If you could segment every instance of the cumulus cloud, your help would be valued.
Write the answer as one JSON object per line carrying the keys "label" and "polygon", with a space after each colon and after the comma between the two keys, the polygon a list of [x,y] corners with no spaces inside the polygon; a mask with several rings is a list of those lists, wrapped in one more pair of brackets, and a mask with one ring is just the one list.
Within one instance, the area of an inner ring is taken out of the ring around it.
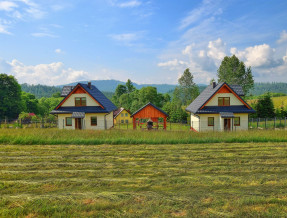
{"label": "cumulus cloud", "polygon": [[278,44],[279,42],[279,44],[284,42],[287,41],[287,32],[284,30],[283,30],[280,35],[280,37],[277,41]]}
{"label": "cumulus cloud", "polygon": [[221,38],[216,39],[218,40],[213,41],[209,41],[208,46],[207,56],[213,59],[218,66],[226,55],[225,51],[226,49],[226,45],[221,39]]}
{"label": "cumulus cloud", "polygon": [[176,59],[173,60],[165,62],[158,63],[157,65],[160,67],[175,67],[181,65],[187,65],[187,63],[183,61],[180,61]]}
{"label": "cumulus cloud", "polygon": [[246,66],[257,67],[273,67],[281,63],[280,62],[280,61],[274,59],[274,54],[276,50],[268,45],[267,44],[263,44],[261,45],[257,45],[252,47],[248,47],[241,51],[239,51],[235,48],[231,48],[230,50],[231,54],[232,54],[236,55],[239,59],[244,61]]}

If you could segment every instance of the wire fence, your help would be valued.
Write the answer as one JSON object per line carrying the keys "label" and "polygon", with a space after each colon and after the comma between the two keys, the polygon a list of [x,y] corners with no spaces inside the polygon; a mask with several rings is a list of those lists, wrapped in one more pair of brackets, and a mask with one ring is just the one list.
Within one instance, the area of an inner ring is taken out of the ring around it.
{"label": "wire fence", "polygon": [[11,120],[6,119],[0,120],[0,128],[12,128],[10,129],[16,128],[14,129],[23,128],[57,128],[58,126],[58,124],[57,120],[43,119],[45,118],[37,120],[17,119]]}
{"label": "wire fence", "polygon": [[[18,119],[12,120],[4,119],[0,120],[0,128],[16,128],[14,129],[21,128],[58,128],[58,120],[52,120],[42,118],[44,119],[32,120]],[[287,117],[281,118],[273,117],[275,118],[248,118],[248,129],[252,130],[259,129],[287,129]],[[175,131],[189,131],[194,128],[201,124],[197,123],[189,123],[186,121],[182,121],[177,123],[171,122],[166,122],[166,130]],[[114,125],[113,129],[132,130],[133,128],[133,123],[118,123]],[[158,123],[154,123],[152,130],[160,130],[164,129],[164,125],[162,121]],[[144,130],[148,129],[147,127],[147,123],[143,122],[143,123],[136,123],[136,129],[140,130]],[[237,129],[233,129],[233,131],[235,130]]]}
{"label": "wire fence", "polygon": [[281,118],[273,117],[275,118],[250,118],[248,123],[249,129],[286,129],[287,127],[287,117]]}

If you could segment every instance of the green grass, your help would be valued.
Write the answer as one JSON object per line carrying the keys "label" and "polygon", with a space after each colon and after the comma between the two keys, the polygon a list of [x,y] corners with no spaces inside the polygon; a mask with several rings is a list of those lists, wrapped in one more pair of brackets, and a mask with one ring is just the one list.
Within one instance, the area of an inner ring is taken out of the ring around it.
{"label": "green grass", "polygon": [[70,144],[87,145],[110,144],[181,144],[204,143],[218,143],[222,142],[229,143],[264,142],[287,142],[287,137],[286,130],[261,130],[229,132],[207,132],[195,133],[191,131],[163,131],[119,130],[108,130],[104,131],[84,130],[69,130],[47,129],[1,129],[0,134],[0,144],[46,145]]}
{"label": "green grass", "polygon": [[[148,217],[170,217],[174,216],[201,217],[284,217],[287,213],[287,143],[232,143],[173,145],[94,145],[87,146],[73,145],[0,145],[0,217]],[[77,135],[78,132],[70,131]]]}

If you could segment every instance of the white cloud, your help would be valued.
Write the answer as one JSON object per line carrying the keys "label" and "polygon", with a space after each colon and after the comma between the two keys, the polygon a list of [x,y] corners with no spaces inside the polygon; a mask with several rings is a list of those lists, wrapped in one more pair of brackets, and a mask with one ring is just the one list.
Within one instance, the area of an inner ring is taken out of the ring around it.
{"label": "white cloud", "polygon": [[127,42],[128,41],[133,41],[137,39],[138,39],[138,35],[135,33],[125,33],[123,34],[111,34],[110,37],[115,40],[119,41],[123,41]]}
{"label": "white cloud", "polygon": [[31,35],[35,37],[45,37],[55,38],[59,37],[53,34],[43,32],[39,32],[37,33],[32,33]]}
{"label": "white cloud", "polygon": [[59,54],[64,52],[62,50],[58,48],[59,49],[55,49],[55,53],[58,53]]}
{"label": "white cloud", "polygon": [[186,46],[184,50],[183,49],[182,54],[186,55],[191,54],[192,48],[193,45],[189,45],[187,46]]}
{"label": "white cloud", "polygon": [[[75,70],[71,68],[66,68],[62,62],[57,62],[48,64],[44,64],[32,65],[27,66],[17,60],[13,60],[10,63],[6,62],[4,64],[0,62],[0,66],[6,64],[6,68],[11,71],[5,73],[10,73],[15,76],[19,82],[19,83],[40,84],[55,85],[59,85],[65,83],[69,83],[83,80],[87,80],[92,77],[89,73],[82,70]],[[1,71],[1,66],[0,69]]]}
{"label": "white cloud", "polygon": [[134,1],[129,1],[117,4],[119,5],[117,6],[123,8],[130,7],[136,7],[141,5],[141,2],[136,0],[132,0]]}
{"label": "white cloud", "polygon": [[15,10],[13,9],[18,7],[18,6],[17,4],[11,1],[1,1],[0,4],[0,10],[6,11],[10,11]]}
{"label": "white cloud", "polygon": [[268,45],[267,44],[263,44],[261,45],[257,45],[252,47],[248,47],[241,51],[239,51],[235,48],[231,48],[230,51],[231,53],[236,55],[239,59],[244,61],[246,66],[257,67],[272,67],[277,64],[279,64],[274,58],[274,54],[276,50],[272,48]]}
{"label": "white cloud", "polygon": [[226,55],[225,51],[226,49],[226,45],[221,39],[221,38],[216,39],[218,40],[213,41],[209,41],[208,47],[207,56],[213,59],[218,66],[219,66],[221,62]]}
{"label": "white cloud", "polygon": [[175,67],[181,65],[187,65],[187,63],[183,61],[179,61],[176,59],[173,60],[165,62],[158,63],[157,65],[160,67]]}
{"label": "white cloud", "polygon": [[11,32],[10,32],[6,29],[9,28],[5,26],[0,23],[0,33],[5,34],[11,35]]}
{"label": "white cloud", "polygon": [[131,8],[140,6],[142,3],[141,1],[135,0],[128,1],[122,2],[121,3],[116,0],[113,0],[109,3],[111,3],[111,5],[116,7],[123,8]]}
{"label": "white cloud", "polygon": [[208,0],[204,0],[200,6],[194,9],[188,13],[188,15],[181,20],[179,29],[183,29],[205,18],[217,15],[219,15],[223,12],[222,8],[219,8],[218,5],[219,1],[215,2],[215,1]]}
{"label": "white cloud", "polygon": [[278,44],[279,42],[279,44],[284,42],[287,41],[287,32],[284,30],[283,30],[280,35],[280,37],[277,41]]}

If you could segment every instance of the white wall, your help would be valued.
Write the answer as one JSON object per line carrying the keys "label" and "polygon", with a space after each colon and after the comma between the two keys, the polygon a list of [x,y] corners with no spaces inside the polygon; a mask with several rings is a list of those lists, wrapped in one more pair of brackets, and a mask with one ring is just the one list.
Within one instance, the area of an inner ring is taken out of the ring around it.
{"label": "white wall", "polygon": [[[224,131],[224,118],[221,118],[219,114],[200,114],[200,124],[199,131]],[[240,117],[240,126],[234,126],[234,120],[233,122],[231,117],[230,119],[231,119],[230,123],[231,127],[231,131],[248,130],[248,114],[242,114],[238,113],[233,115],[235,116],[233,117]],[[208,126],[208,117],[214,117],[214,129],[213,126]],[[233,124],[233,129],[232,127]],[[197,128],[196,130],[198,131]]]}
{"label": "white wall", "polygon": [[83,93],[78,93],[80,94],[73,94],[63,103],[62,107],[75,106],[75,98],[78,97],[86,97],[87,102],[87,106],[99,106],[99,104],[92,98],[87,94]]}
{"label": "white wall", "polygon": [[191,127],[197,131],[199,131],[199,118],[192,113],[191,114]]}
{"label": "white wall", "polygon": [[230,97],[230,105],[245,105],[232,93],[219,93],[215,95],[206,105],[207,106],[218,106],[218,97]]}
{"label": "white wall", "polygon": [[[85,117],[82,122],[82,129],[102,130],[106,129],[105,128],[105,114],[101,113],[92,113],[90,114],[85,114]],[[65,119],[66,117],[70,117],[73,115],[71,114],[58,114],[58,125],[59,129],[75,129],[75,118],[72,118],[72,126],[66,126],[66,123]],[[112,112],[107,115],[106,116],[106,128],[109,129],[113,127],[113,114]],[[91,117],[97,117],[97,126],[91,126]]]}

